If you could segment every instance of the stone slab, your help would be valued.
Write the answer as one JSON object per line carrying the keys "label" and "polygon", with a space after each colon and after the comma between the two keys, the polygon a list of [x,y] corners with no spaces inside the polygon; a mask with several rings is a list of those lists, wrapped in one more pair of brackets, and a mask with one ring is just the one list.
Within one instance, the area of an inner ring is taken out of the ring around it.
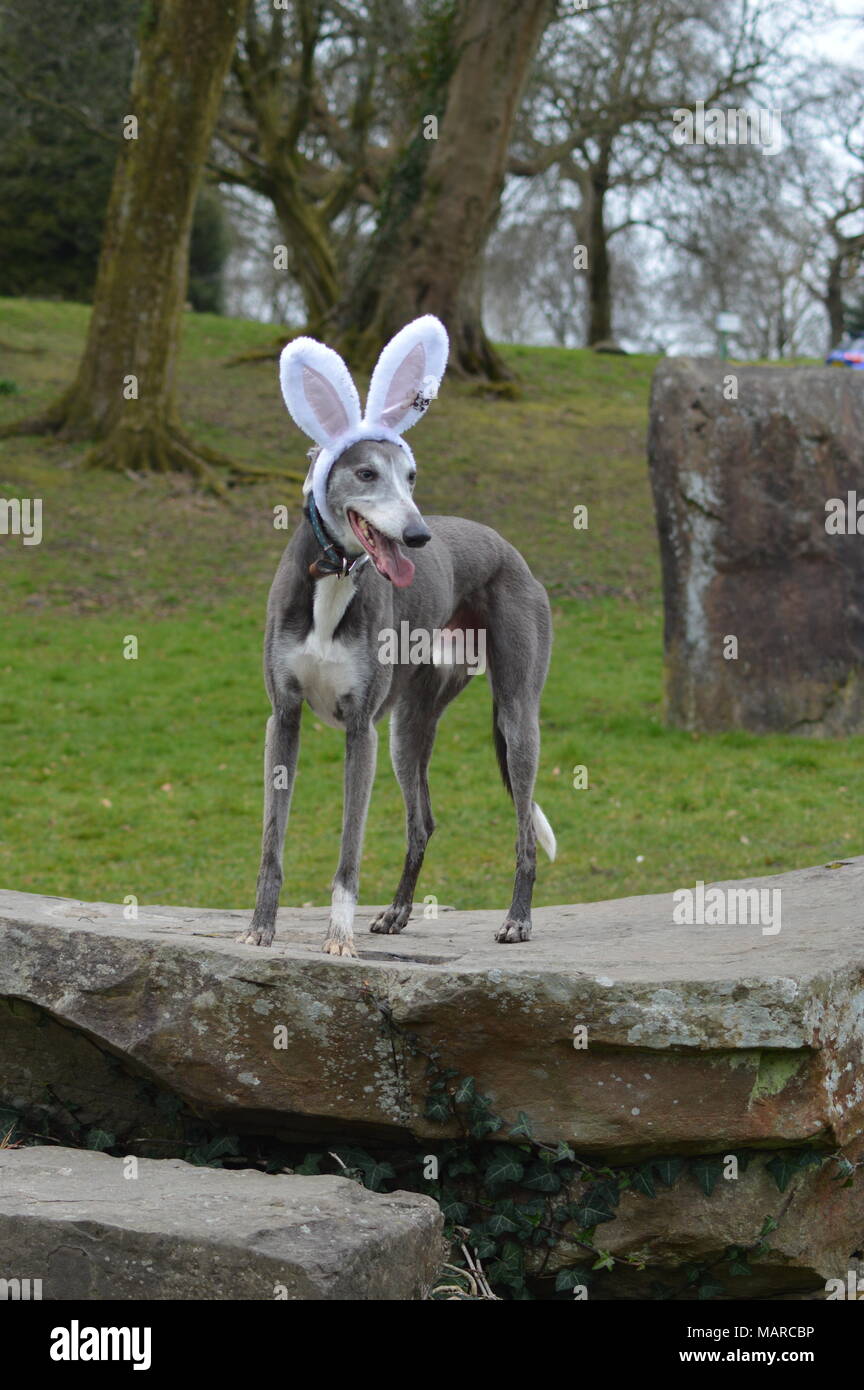
{"label": "stone slab", "polygon": [[0,1150],[0,1278],[42,1280],[42,1300],[414,1300],[426,1298],[444,1258],[441,1213],[433,1199],[409,1192],[374,1193],[345,1178],[333,1176],[267,1175],[253,1170],[231,1171],[193,1166],[178,1160],[134,1159],[136,1177],[126,1176],[129,1161],[79,1149],[40,1147]]}
{"label": "stone slab", "polygon": [[[281,909],[275,946],[255,949],[232,940],[248,912],[142,906],[137,923],[124,922],[121,908],[11,892],[0,893],[0,994],[19,1032],[12,1066],[0,1056],[0,1104],[33,1105],[51,1076],[40,1050],[60,1027],[104,1068],[89,1095],[92,1121],[123,1133],[106,1077],[117,1070],[127,1085],[119,1109],[129,1111],[128,1077],[159,1084],[217,1125],[305,1138],[350,1129],[359,1136],[439,1138],[460,1130],[425,1119],[425,1062],[382,1030],[380,1006],[461,1074],[473,1076],[507,1120],[526,1110],[538,1138],[620,1158],[663,1152],[707,1152],[718,1146],[848,1142],[864,1129],[864,857],[835,868],[818,867],[729,886],[781,889],[782,921],[779,935],[765,935],[759,926],[685,926],[674,923],[672,894],[538,909],[532,942],[501,945],[492,940],[498,913],[445,912],[436,920],[413,919],[402,936],[382,939],[363,930],[377,908],[359,910],[359,960],[327,957],[320,950],[327,920],[324,910]],[[575,1025],[587,1028],[587,1050],[573,1048]],[[97,1114],[100,1085],[106,1113]]]}

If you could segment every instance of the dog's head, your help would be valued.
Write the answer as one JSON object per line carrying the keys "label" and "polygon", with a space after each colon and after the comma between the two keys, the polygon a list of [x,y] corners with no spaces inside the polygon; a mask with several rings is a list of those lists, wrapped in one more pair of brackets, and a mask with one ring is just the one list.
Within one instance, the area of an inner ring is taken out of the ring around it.
{"label": "dog's head", "polygon": [[411,582],[415,568],[398,546],[423,546],[431,536],[411,496],[416,469],[412,452],[401,435],[423,415],[436,394],[447,363],[448,342],[443,325],[429,314],[404,327],[384,348],[371,377],[365,414],[361,417],[359,396],[345,362],[331,349],[309,338],[297,339],[283,350],[280,361],[280,379],[284,399],[294,421],[319,445],[303,490],[311,495],[327,529],[347,553],[368,552],[380,572],[401,588]]}
{"label": "dog's head", "polygon": [[398,587],[406,587],[413,579],[414,565],[399,547],[421,547],[431,539],[431,534],[412,496],[416,472],[414,463],[399,446],[386,441],[362,440],[344,450],[333,463],[327,481],[326,496],[331,522],[331,534],[347,554],[360,554],[364,550],[369,554],[378,571]]}

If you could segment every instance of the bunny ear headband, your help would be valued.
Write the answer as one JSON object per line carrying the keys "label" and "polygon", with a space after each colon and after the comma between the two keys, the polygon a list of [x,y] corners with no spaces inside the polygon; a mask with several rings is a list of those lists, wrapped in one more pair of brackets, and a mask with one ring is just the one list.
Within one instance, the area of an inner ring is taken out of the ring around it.
{"label": "bunny ear headband", "polygon": [[345,362],[334,350],[311,338],[299,337],[284,349],[280,358],[280,381],[285,404],[296,425],[320,447],[304,486],[304,495],[311,491],[318,511],[326,526],[332,530],[336,524],[327,506],[326,489],[330,471],[337,458],[352,445],[363,439],[383,440],[398,445],[413,464],[413,454],[401,435],[422,417],[437,392],[446,367],[449,344],[444,326],[432,315],[424,315],[405,326],[383,349],[371,377],[365,413],[362,417],[358,393]]}

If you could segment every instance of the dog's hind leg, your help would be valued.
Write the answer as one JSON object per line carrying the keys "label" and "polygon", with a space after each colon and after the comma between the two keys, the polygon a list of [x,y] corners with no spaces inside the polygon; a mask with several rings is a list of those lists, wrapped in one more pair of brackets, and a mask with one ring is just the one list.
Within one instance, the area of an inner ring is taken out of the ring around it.
{"label": "dog's hind leg", "polygon": [[407,850],[402,873],[392,904],[374,919],[369,928],[373,933],[398,934],[403,930],[410,916],[417,880],[422,866],[427,844],[435,827],[428,785],[428,770],[437,728],[438,714],[424,702],[405,699],[392,712],[390,722],[390,747],[392,764],[403,795],[406,811]]}
{"label": "dog's hind leg", "polygon": [[506,769],[517,818],[516,867],[512,900],[506,919],[494,938],[500,942],[528,941],[532,931],[531,908],[536,869],[536,832],[534,820],[533,792],[539,758],[539,726],[536,713],[525,701],[512,708],[492,707],[506,752]]}
{"label": "dog's hind leg", "polygon": [[298,758],[301,702],[297,701],[286,708],[275,709],[267,724],[265,746],[265,792],[261,859],[256,892],[256,905],[251,925],[235,939],[244,943],[268,946],[272,943],[283,876],[282,865],[284,842]]}
{"label": "dog's hind leg", "polygon": [[371,721],[363,720],[347,725],[344,785],[343,821],[340,861],[333,881],[329,928],[323,949],[328,955],[357,956],[353,936],[353,923],[359,885],[359,872],[367,814],[376,767],[377,732]]}
{"label": "dog's hind leg", "polygon": [[513,799],[517,820],[516,862],[513,895],[507,917],[494,936],[498,942],[529,941],[532,929],[531,909],[536,867],[536,847],[538,836],[550,859],[556,855],[555,839],[548,822],[533,798],[540,748],[539,705],[548,664],[551,641],[551,625],[545,592],[533,602],[531,592],[525,595],[525,603],[515,606],[521,621],[512,618],[505,629],[501,615],[492,617],[490,675],[493,697],[493,736],[504,782]]}

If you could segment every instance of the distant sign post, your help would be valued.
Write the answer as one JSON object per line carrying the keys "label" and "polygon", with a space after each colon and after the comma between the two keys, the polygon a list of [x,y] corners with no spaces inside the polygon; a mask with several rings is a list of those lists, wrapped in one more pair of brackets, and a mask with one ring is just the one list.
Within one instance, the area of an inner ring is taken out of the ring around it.
{"label": "distant sign post", "polygon": [[714,323],[718,333],[721,356],[724,360],[728,358],[728,342],[727,335],[740,332],[742,326],[740,314],[726,312],[719,312]]}

